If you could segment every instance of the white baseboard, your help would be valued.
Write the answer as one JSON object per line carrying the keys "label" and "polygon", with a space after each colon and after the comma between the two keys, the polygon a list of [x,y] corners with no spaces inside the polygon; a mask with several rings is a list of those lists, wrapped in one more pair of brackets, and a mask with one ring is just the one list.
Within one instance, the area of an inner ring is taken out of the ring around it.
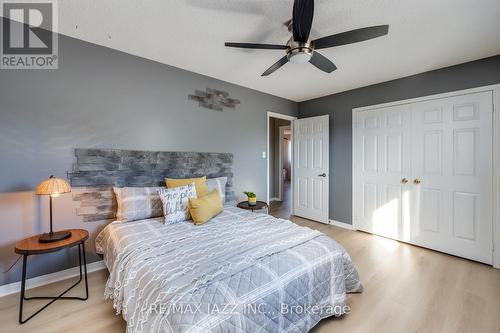
{"label": "white baseboard", "polygon": [[[26,290],[34,288],[55,282],[67,279],[72,277],[79,276],[79,266],[61,271],[39,276],[26,280]],[[0,286],[0,297],[15,293],[20,292],[21,286],[21,281],[16,282]],[[100,270],[107,268],[102,260],[88,264],[87,265],[87,271],[88,273]]]}
{"label": "white baseboard", "polygon": [[329,224],[342,228],[350,230],[354,230],[353,226],[350,224],[330,219],[329,222]]}
{"label": "white baseboard", "polygon": [[275,201],[279,201],[281,200],[277,197],[274,197],[269,199],[271,201],[269,202]]}

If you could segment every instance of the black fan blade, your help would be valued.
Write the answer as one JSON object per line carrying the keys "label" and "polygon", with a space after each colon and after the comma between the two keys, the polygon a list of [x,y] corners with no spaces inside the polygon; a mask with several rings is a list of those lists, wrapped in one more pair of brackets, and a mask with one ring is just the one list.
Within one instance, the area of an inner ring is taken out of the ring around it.
{"label": "black fan blade", "polygon": [[386,35],[388,34],[389,26],[387,25],[382,25],[376,26],[362,28],[349,31],[325,37],[313,41],[315,49],[319,49],[332,47],[344,45],[363,41]]}
{"label": "black fan blade", "polygon": [[315,51],[313,54],[312,58],[310,59],[310,63],[319,69],[327,73],[330,73],[337,69],[337,68],[333,62],[332,62],[327,58],[319,53]]}
{"label": "black fan blade", "polygon": [[249,43],[240,43],[226,42],[225,45],[227,47],[243,48],[254,49],[260,49],[279,50],[284,50],[287,48],[286,45],[267,44]]}
{"label": "black fan blade", "polygon": [[267,76],[271,74],[278,69],[288,62],[288,60],[287,56],[285,56],[279,60],[265,71],[261,76]]}
{"label": "black fan blade", "polygon": [[293,26],[293,39],[298,42],[307,42],[310,34],[314,13],[314,0],[295,0],[293,8],[293,18],[292,22]]}

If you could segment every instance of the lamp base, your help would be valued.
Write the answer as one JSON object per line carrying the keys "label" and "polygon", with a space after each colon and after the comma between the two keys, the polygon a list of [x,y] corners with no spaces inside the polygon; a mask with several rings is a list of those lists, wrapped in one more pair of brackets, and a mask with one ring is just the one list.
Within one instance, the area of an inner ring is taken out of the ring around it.
{"label": "lamp base", "polygon": [[59,232],[47,233],[43,233],[39,238],[39,242],[42,243],[47,243],[54,242],[66,239],[72,236],[70,231],[57,231]]}

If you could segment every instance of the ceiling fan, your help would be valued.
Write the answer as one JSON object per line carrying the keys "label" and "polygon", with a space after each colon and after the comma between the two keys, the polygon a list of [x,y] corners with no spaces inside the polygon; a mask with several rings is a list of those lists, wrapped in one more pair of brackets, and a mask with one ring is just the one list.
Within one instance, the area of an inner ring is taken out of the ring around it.
{"label": "ceiling fan", "polygon": [[319,69],[325,72],[330,73],[337,69],[334,63],[324,56],[320,54],[317,50],[359,42],[386,35],[388,34],[389,25],[384,25],[374,26],[357,29],[328,36],[313,40],[309,39],[314,13],[314,0],[294,0],[292,20],[285,23],[292,34],[286,45],[272,44],[242,43],[226,42],[225,46],[230,47],[256,49],[279,50],[286,50],[286,55],[280,59],[263,73],[262,76],[268,76],[288,62],[299,64],[309,62]]}

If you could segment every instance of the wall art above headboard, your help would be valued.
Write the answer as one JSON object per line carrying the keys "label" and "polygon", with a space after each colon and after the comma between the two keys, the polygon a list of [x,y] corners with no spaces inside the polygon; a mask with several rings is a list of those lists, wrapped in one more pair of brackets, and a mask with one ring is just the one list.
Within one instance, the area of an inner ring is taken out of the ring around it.
{"label": "wall art above headboard", "polygon": [[176,152],[143,151],[108,149],[75,149],[75,150],[76,161],[73,165],[73,170],[67,174],[73,188],[73,200],[81,203],[80,208],[77,208],[77,215],[81,216],[85,222],[113,219],[116,213],[116,201],[111,187],[116,186],[122,187],[165,186],[165,177],[176,178],[186,178],[207,176],[207,178],[228,177],[226,188],[226,201],[234,201],[232,164],[234,156],[230,153]]}
{"label": "wall art above headboard", "polygon": [[188,95],[188,98],[191,100],[197,101],[200,107],[218,111],[223,111],[223,107],[235,109],[236,105],[241,103],[238,99],[229,98],[229,93],[227,92],[209,88],[206,88],[206,91],[195,90],[195,95]]}

